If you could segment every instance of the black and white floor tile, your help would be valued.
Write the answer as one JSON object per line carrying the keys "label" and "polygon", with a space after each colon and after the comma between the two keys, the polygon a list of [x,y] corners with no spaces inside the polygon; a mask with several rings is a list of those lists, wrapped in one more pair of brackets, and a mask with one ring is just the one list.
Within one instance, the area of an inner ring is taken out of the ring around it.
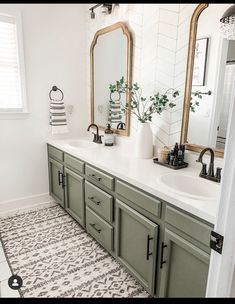
{"label": "black and white floor tile", "polygon": [[[17,273],[23,280],[23,285],[20,289],[20,296],[25,298],[30,297],[40,298],[41,297],[78,297],[82,298],[103,297],[141,297],[146,298],[150,296],[136,280],[101,246],[69,215],[56,203],[50,203],[45,206],[14,213],[0,217],[0,231],[1,239],[7,260],[13,273]],[[6,279],[4,283],[6,286]],[[19,295],[14,293],[15,296]]]}

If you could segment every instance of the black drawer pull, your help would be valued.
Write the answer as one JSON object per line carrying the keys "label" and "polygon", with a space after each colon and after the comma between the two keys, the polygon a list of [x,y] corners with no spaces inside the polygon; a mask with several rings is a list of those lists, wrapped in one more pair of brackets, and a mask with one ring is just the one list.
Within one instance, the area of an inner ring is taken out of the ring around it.
{"label": "black drawer pull", "polygon": [[162,268],[164,263],[166,263],[166,260],[163,260],[164,247],[165,248],[168,246],[163,243],[165,242],[162,242],[161,253],[161,257],[160,268]]}
{"label": "black drawer pull", "polygon": [[62,174],[62,188],[65,188],[66,184],[65,183],[66,175]]}
{"label": "black drawer pull", "polygon": [[94,174],[89,174],[89,176],[97,180],[97,181],[101,181],[102,178],[100,177],[98,177]]}
{"label": "black drawer pull", "polygon": [[146,259],[149,260],[149,256],[153,254],[149,252],[149,248],[150,240],[153,240],[152,236],[151,238],[149,234],[148,233],[147,240],[147,250]]}
{"label": "black drawer pull", "polygon": [[90,223],[90,226],[94,229],[99,233],[103,230],[101,229],[96,228],[94,223]]}
{"label": "black drawer pull", "polygon": [[99,205],[101,202],[94,199],[94,197],[88,197],[89,201],[90,200],[97,205]]}
{"label": "black drawer pull", "polygon": [[58,182],[60,186],[63,182],[63,176],[62,172],[58,171]]}

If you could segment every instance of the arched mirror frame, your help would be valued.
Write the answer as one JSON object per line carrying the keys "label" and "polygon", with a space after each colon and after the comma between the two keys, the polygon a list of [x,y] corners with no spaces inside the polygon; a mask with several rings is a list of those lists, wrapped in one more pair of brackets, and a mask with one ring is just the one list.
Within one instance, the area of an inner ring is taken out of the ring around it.
{"label": "arched mirror frame", "polygon": [[[182,121],[181,134],[181,144],[185,144],[187,150],[190,150],[196,152],[202,152],[200,151],[206,147],[204,146],[195,144],[191,144],[187,142],[188,130],[189,121],[190,107],[190,103],[192,88],[193,69],[194,65],[194,61],[195,49],[197,33],[198,20],[200,15],[209,5],[208,3],[202,3],[197,6],[192,16],[190,25],[189,44],[188,49],[187,68],[185,88],[184,102],[183,111]],[[215,156],[220,157],[224,156],[224,149],[213,149],[215,153]]]}
{"label": "arched mirror frame", "polygon": [[[95,123],[94,118],[94,49],[96,44],[99,37],[100,36],[115,30],[121,28],[124,35],[126,35],[127,39],[127,67],[126,80],[129,86],[130,85],[132,84],[132,62],[133,46],[133,42],[132,35],[128,28],[126,24],[122,22],[117,22],[117,23],[101,29],[96,32],[90,48],[90,95],[91,117],[91,124]],[[126,114],[126,119],[125,123],[126,127],[125,130],[117,129],[112,129],[115,133],[120,135],[129,136],[130,134],[130,111],[127,110],[125,114]],[[131,97],[129,93],[127,93],[126,98],[126,102],[129,102]],[[98,126],[100,130],[105,130],[107,126],[103,126],[99,125]]]}

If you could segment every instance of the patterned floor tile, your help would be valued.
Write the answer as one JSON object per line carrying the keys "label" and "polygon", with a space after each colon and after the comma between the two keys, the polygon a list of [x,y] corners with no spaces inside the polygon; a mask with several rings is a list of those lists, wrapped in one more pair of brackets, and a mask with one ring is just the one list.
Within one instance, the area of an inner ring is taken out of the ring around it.
{"label": "patterned floor tile", "polygon": [[54,203],[41,208],[32,209],[2,217],[0,216],[0,236],[9,262],[13,272],[21,276],[23,280],[23,285],[20,290],[21,297],[47,297],[68,298],[72,297],[83,298],[141,297],[146,298],[150,296],[138,282],[101,246],[69,215],[58,205]]}

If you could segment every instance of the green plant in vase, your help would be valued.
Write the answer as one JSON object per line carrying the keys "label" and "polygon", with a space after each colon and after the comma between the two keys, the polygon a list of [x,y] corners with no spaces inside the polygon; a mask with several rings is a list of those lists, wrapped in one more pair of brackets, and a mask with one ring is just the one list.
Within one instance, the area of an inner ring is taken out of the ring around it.
{"label": "green plant in vase", "polygon": [[121,111],[126,112],[128,111],[131,115],[135,116],[141,123],[139,124],[138,129],[136,140],[136,147],[135,151],[138,158],[151,158],[153,154],[153,138],[151,128],[149,124],[152,121],[153,115],[158,114],[160,115],[164,110],[171,109],[177,105],[171,100],[179,96],[179,91],[172,88],[168,89],[163,95],[158,92],[152,95],[147,98],[142,95],[142,90],[137,82],[129,86],[125,80],[123,76],[122,78],[109,86],[110,92],[110,103],[115,103],[112,97],[114,93],[118,94],[118,101],[121,101],[121,95],[126,93],[129,99],[125,104],[121,103],[122,108]]}
{"label": "green plant in vase", "polygon": [[172,108],[177,105],[171,101],[171,98],[175,98],[179,95],[179,91],[172,88],[169,88],[163,95],[158,92],[152,95],[147,98],[142,96],[142,90],[138,84],[139,83],[135,83],[129,86],[122,76],[122,78],[114,84],[110,84],[109,88],[110,90],[110,103],[116,103],[112,98],[112,93],[118,93],[120,97],[122,93],[123,94],[130,94],[130,101],[125,104],[122,104],[122,111],[125,112],[128,110],[132,114],[141,122],[143,123],[152,121],[152,118],[155,113],[160,114],[165,110]]}

